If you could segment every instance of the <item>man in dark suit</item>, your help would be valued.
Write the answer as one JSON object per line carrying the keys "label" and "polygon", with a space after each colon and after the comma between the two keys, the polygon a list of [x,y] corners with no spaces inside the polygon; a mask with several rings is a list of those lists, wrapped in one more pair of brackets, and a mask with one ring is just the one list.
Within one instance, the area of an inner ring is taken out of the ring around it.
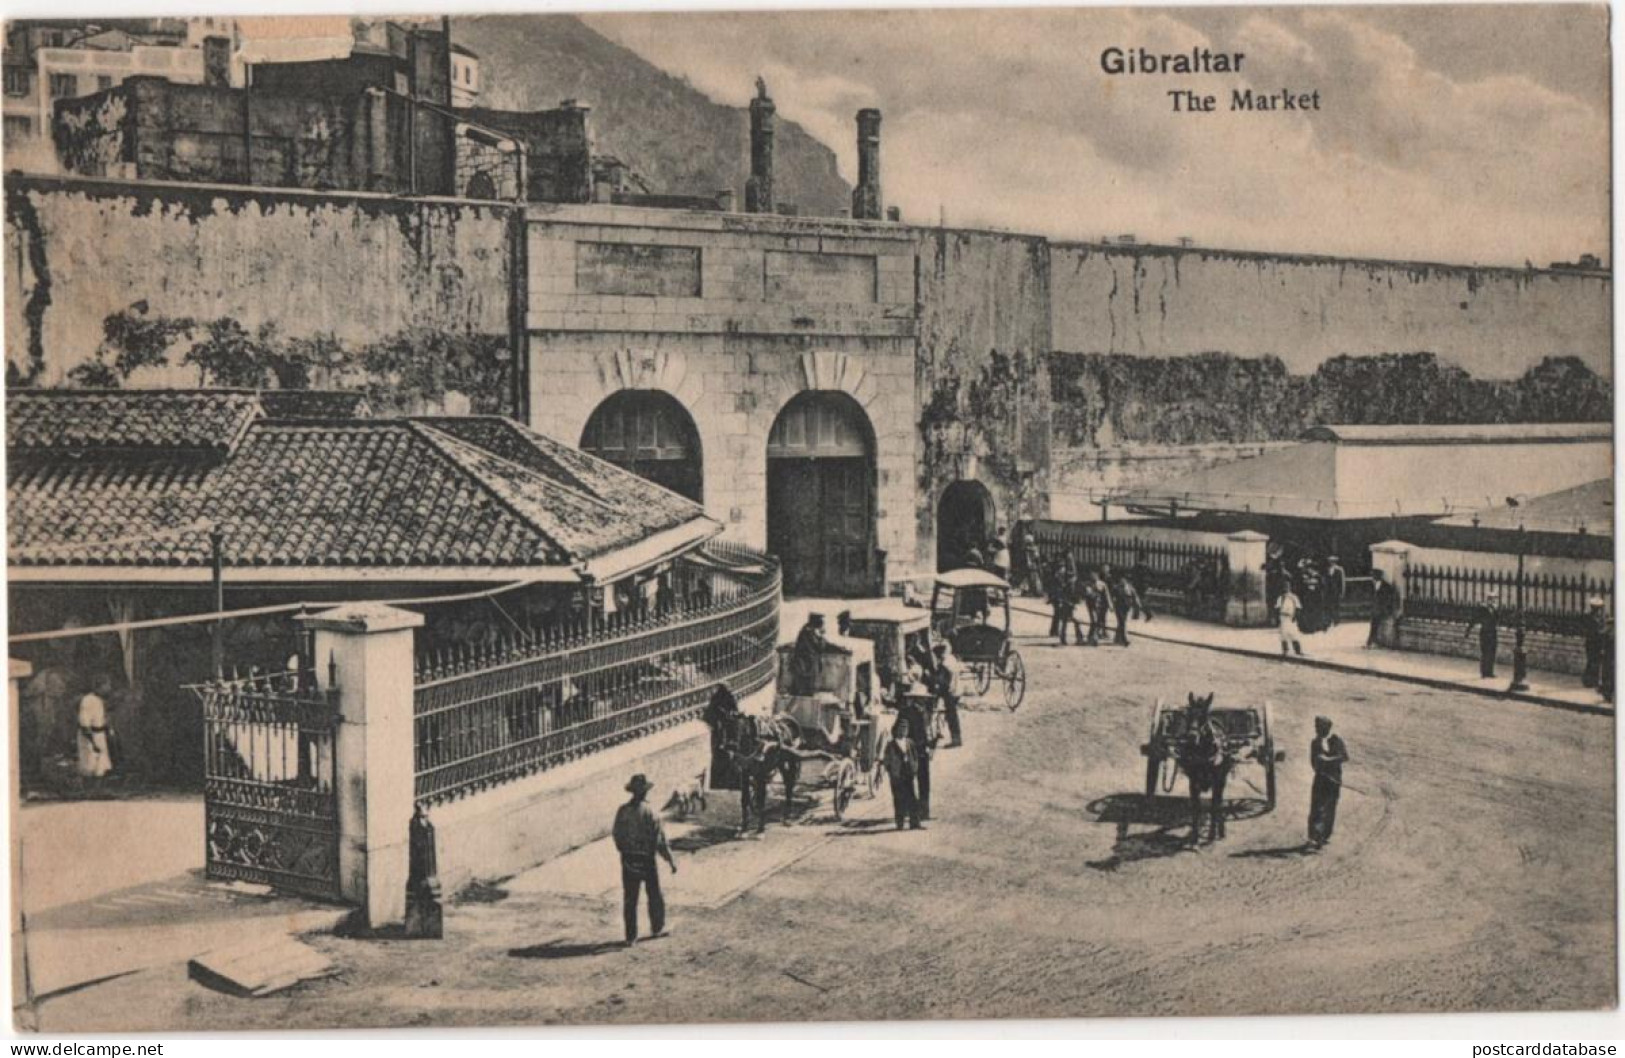
{"label": "man in dark suit", "polygon": [[1499,625],[1502,618],[1502,612],[1499,605],[1499,590],[1491,588],[1487,594],[1483,603],[1477,608],[1464,633],[1464,638],[1469,637],[1476,625],[1479,631],[1479,654],[1481,678],[1491,678],[1495,676],[1495,666],[1497,658]]}
{"label": "man in dark suit", "polygon": [[929,689],[917,684],[906,689],[899,704],[892,737],[896,739],[905,728],[910,732],[915,749],[915,799],[920,819],[930,819],[930,764],[935,744],[930,715],[933,698]]}
{"label": "man in dark suit", "polygon": [[1342,767],[1349,759],[1344,743],[1339,736],[1332,734],[1332,721],[1324,716],[1315,718],[1316,736],[1311,742],[1310,759],[1314,772],[1308,828],[1309,846],[1318,850],[1328,843],[1333,833],[1337,806],[1342,786]]}

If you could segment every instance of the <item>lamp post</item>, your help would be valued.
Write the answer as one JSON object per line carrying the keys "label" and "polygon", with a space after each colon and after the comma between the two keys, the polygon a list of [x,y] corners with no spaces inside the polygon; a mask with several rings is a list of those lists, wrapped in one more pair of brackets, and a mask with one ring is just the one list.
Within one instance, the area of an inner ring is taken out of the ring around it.
{"label": "lamp post", "polygon": [[1516,616],[1513,658],[1513,677],[1508,692],[1524,692],[1528,690],[1527,675],[1527,657],[1525,639],[1526,630],[1525,607],[1525,561],[1527,546],[1524,526],[1520,524],[1518,531],[1517,577],[1516,588]]}

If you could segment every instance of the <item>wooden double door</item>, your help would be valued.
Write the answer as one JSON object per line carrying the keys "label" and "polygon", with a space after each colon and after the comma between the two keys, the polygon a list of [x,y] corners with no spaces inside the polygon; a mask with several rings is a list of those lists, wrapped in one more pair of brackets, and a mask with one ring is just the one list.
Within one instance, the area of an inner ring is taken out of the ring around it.
{"label": "wooden double door", "polygon": [[871,594],[875,587],[874,503],[870,462],[862,457],[776,458],[768,460],[768,547],[784,564],[784,591],[790,595],[854,596]]}

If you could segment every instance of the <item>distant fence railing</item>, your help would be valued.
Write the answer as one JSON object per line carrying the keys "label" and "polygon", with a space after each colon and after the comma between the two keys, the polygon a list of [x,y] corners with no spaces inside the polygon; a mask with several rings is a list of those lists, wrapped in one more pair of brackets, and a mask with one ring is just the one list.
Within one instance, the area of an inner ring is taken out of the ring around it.
{"label": "distant fence railing", "polygon": [[[1518,599],[1518,578],[1516,572],[1417,565],[1406,570],[1404,613],[1409,616],[1467,623],[1495,589],[1506,623],[1516,618]],[[1526,574],[1523,579],[1523,609],[1526,628],[1564,635],[1584,636],[1589,599],[1599,596],[1612,613],[1613,584],[1604,578]]]}
{"label": "distant fence railing", "polygon": [[1227,554],[1223,546],[1195,543],[1180,543],[1133,536],[1104,536],[1085,524],[1040,520],[1033,525],[1043,573],[1047,576],[1065,555],[1070,555],[1078,570],[1110,564],[1115,571],[1130,572],[1142,558],[1149,569],[1148,588],[1153,603],[1197,619],[1222,619],[1229,576]]}
{"label": "distant fence railing", "polygon": [[462,651],[438,651],[418,658],[414,696],[416,798],[432,803],[451,799],[571,761],[695,718],[718,684],[726,684],[737,698],[763,687],[774,677],[781,588],[779,564],[773,558],[732,546],[712,544],[706,553],[716,564],[705,571],[719,587],[650,615],[629,616],[604,629],[519,632],[495,645]]}

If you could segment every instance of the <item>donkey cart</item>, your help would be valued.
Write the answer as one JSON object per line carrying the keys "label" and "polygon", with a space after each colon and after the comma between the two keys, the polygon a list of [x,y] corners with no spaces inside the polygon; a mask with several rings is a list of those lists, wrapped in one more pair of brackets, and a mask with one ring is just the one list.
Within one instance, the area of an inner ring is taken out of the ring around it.
{"label": "donkey cart", "polygon": [[[1270,726],[1270,705],[1266,702],[1259,706],[1212,708],[1208,715],[1223,733],[1223,754],[1237,765],[1250,764],[1263,771],[1266,811],[1274,809],[1276,802],[1276,765],[1285,759],[1285,752],[1276,749]],[[1139,748],[1146,758],[1145,793],[1148,799],[1160,793],[1172,793],[1181,769],[1177,753],[1185,737],[1188,715],[1185,709],[1158,698],[1153,709],[1149,740]]]}

